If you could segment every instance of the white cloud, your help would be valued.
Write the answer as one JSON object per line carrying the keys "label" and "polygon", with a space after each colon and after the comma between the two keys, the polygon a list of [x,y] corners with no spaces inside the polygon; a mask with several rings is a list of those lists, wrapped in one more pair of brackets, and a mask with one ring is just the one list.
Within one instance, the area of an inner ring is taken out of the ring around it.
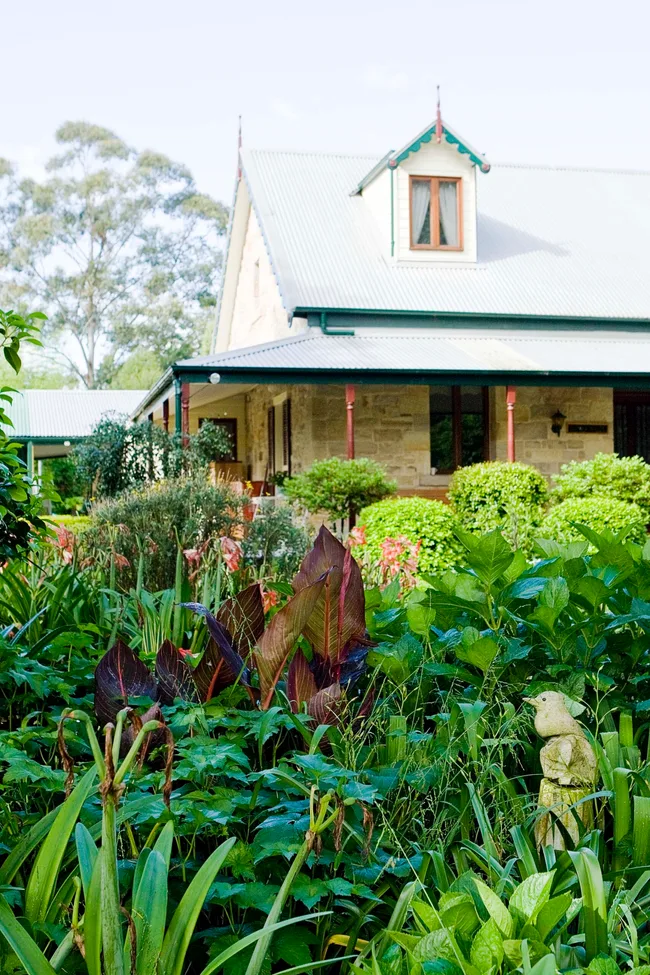
{"label": "white cloud", "polygon": [[378,91],[393,92],[406,91],[409,86],[409,78],[405,71],[395,71],[385,65],[371,64],[366,67],[363,76],[363,82],[367,88]]}
{"label": "white cloud", "polygon": [[274,114],[290,121],[296,121],[300,118],[300,114],[293,105],[281,99],[273,99],[271,103],[271,109]]}
{"label": "white cloud", "polygon": [[7,159],[15,165],[20,177],[40,180],[45,177],[45,163],[47,155],[43,147],[38,147],[31,145],[20,145],[0,142],[0,157]]}

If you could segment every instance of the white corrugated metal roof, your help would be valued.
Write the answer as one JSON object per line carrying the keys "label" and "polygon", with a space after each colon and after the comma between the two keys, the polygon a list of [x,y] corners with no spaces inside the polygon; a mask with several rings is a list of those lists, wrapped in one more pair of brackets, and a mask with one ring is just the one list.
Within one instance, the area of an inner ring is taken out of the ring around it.
{"label": "white corrugated metal roof", "polygon": [[377,161],[377,157],[243,150],[244,171],[287,308],[361,309],[502,315],[650,319],[650,173],[503,165],[493,165],[491,171],[478,179],[478,266],[426,267],[391,263],[382,253],[379,230],[368,213],[363,197],[349,194]]}
{"label": "white corrugated metal roof", "polygon": [[302,334],[262,345],[186,360],[177,364],[179,369],[201,367],[228,372],[268,370],[270,383],[272,369],[290,372],[313,371],[380,372],[531,373],[556,375],[587,374],[608,376],[614,374],[650,374],[650,334],[639,331],[596,332],[548,330],[444,329],[429,328],[416,330],[363,329],[352,335],[325,335],[318,329],[309,329]]}
{"label": "white corrugated metal roof", "polygon": [[87,437],[102,417],[111,414],[129,416],[146,394],[141,390],[108,390],[60,389],[56,390],[26,390],[13,394],[13,403],[7,407],[7,412],[15,425],[8,432],[11,436],[21,439],[39,438],[60,439]]}

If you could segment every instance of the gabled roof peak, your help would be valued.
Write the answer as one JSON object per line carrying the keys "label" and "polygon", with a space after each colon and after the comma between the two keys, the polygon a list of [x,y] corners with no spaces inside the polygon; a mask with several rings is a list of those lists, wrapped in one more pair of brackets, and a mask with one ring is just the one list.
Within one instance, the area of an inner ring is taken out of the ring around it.
{"label": "gabled roof peak", "polygon": [[[397,151],[391,150],[378,162],[353,190],[351,195],[359,194],[385,168],[395,168],[411,154],[419,151],[423,144],[428,143],[436,136],[437,120],[435,119],[416,136],[412,139],[401,149]],[[471,147],[469,143],[442,120],[441,121],[442,138],[448,143],[456,147],[458,152],[469,157],[472,163],[485,173],[490,172],[490,164],[484,155]]]}

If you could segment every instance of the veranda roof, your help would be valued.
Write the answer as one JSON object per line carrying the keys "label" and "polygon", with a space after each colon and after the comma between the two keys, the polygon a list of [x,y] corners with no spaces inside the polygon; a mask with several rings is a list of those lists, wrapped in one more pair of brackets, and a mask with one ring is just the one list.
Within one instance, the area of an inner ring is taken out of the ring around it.
{"label": "veranda roof", "polygon": [[624,387],[650,387],[650,331],[589,332],[585,330],[433,329],[359,329],[353,334],[325,334],[318,328],[310,328],[291,337],[256,346],[181,361],[172,366],[139,405],[133,416],[138,415],[176,379],[182,382],[279,383],[324,383],[331,382],[514,385],[598,385]]}

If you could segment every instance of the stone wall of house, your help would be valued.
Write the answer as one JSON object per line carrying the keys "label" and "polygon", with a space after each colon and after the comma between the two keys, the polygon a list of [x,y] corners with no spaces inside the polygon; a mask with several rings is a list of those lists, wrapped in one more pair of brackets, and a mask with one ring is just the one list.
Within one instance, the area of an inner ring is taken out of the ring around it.
{"label": "stone wall of house", "polygon": [[[559,472],[561,465],[573,460],[579,461],[592,458],[599,451],[609,452],[613,451],[613,392],[611,388],[574,387],[518,387],[515,411],[515,443],[516,459],[535,466],[545,475],[550,476]],[[507,455],[506,391],[504,387],[496,387],[491,392],[491,438],[494,459],[505,460]],[[600,434],[567,432],[569,423],[607,424],[608,432]],[[560,436],[551,431],[551,417],[558,410],[566,416]]]}
{"label": "stone wall of house", "polygon": [[[611,388],[518,387],[515,414],[516,454],[517,460],[534,465],[547,476],[557,473],[564,462],[592,458],[596,452],[613,450],[613,394]],[[411,492],[419,488],[435,489],[445,487],[447,476],[430,476],[430,459],[428,386],[382,386],[357,386],[355,410],[355,449],[357,457],[368,457],[382,464],[401,489]],[[261,480],[265,475],[268,459],[267,436],[267,410],[283,393],[291,396],[292,436],[292,467],[294,474],[307,467],[315,460],[333,456],[345,457],[347,448],[345,390],[341,385],[293,386],[264,385],[254,388],[246,397],[247,452],[246,459],[253,480]],[[505,387],[490,390],[491,442],[492,459],[506,460],[507,446]],[[568,423],[608,424],[607,434],[568,434]],[[558,410],[566,415],[560,437],[551,432],[551,416]]]}

